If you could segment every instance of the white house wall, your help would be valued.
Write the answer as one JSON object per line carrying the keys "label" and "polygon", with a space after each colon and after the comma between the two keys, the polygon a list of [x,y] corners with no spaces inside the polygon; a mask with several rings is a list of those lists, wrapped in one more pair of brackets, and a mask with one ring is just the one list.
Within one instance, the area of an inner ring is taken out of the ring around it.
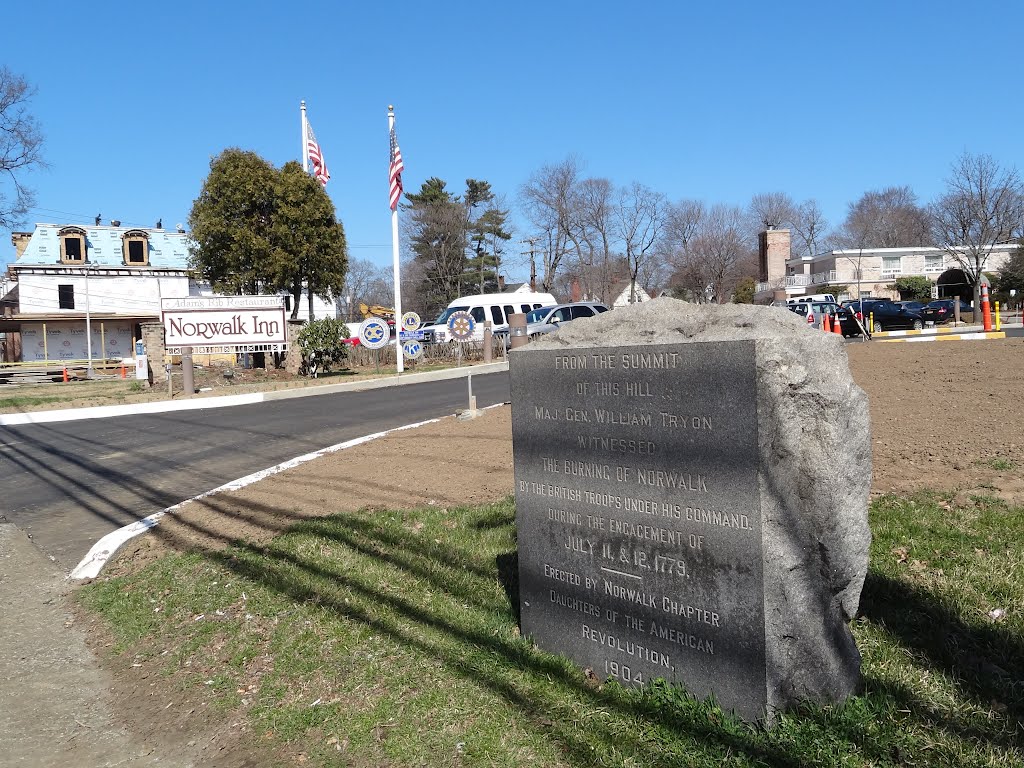
{"label": "white house wall", "polygon": [[[119,276],[89,275],[87,287],[85,275],[72,274],[42,274],[22,273],[19,278],[19,311],[26,314],[72,312],[81,313],[87,309],[91,312],[158,316],[160,312],[160,298],[188,297],[189,293],[188,278],[184,276],[174,277],[146,273]],[[74,295],[74,309],[60,309],[59,304],[59,285],[72,285]]]}

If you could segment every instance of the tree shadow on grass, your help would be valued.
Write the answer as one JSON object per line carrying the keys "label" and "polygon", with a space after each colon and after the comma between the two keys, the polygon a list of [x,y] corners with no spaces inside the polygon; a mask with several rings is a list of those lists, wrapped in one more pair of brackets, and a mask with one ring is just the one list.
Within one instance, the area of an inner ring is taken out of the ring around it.
{"label": "tree shadow on grass", "polygon": [[[931,730],[1005,750],[1019,749],[1018,732],[1002,733],[974,717],[950,715],[909,689],[866,674],[866,694],[845,707],[807,708],[785,718],[776,733],[746,725],[724,714],[711,703],[696,701],[677,690],[657,684],[641,690],[627,690],[615,685],[599,685],[567,660],[541,652],[513,632],[519,621],[518,566],[514,535],[512,503],[451,512],[464,535],[451,541],[422,533],[401,516],[367,513],[345,514],[307,520],[265,545],[237,542],[233,548],[203,553],[227,570],[301,604],[313,605],[333,616],[363,626],[427,660],[443,665],[452,676],[485,691],[518,713],[520,727],[542,732],[572,766],[634,760],[647,765],[716,765],[728,760],[737,765],[785,766],[833,765],[854,754],[866,764],[898,764],[920,746],[921,734]],[[863,613],[888,631],[895,642],[950,673],[983,710],[996,698],[1017,718],[1020,714],[1021,647],[1018,639],[996,627],[966,627],[942,601],[926,591],[872,572],[864,589]],[[296,538],[326,541],[349,552],[347,567],[336,556],[295,553],[322,549],[295,547]],[[964,645],[985,649],[978,663],[964,671]],[[588,721],[599,725],[581,730],[574,721],[580,712],[606,714]],[[368,571],[383,567],[394,576],[375,578]],[[437,598],[425,602],[417,596],[417,586]],[[1008,671],[1008,679],[985,664]],[[270,515],[270,507],[250,511]],[[352,568],[352,556],[364,564]],[[481,536],[477,549],[472,532]],[[952,647],[944,638],[958,638]]]}
{"label": "tree shadow on grass", "polygon": [[920,658],[927,667],[940,670],[950,677],[964,694],[981,707],[1003,709],[1011,721],[1024,722],[1024,643],[1020,637],[999,624],[967,624],[948,600],[923,588],[870,570],[862,593],[860,613],[886,630],[902,645]]}
{"label": "tree shadow on grass", "polygon": [[[763,731],[731,719],[706,704],[690,702],[678,711],[656,707],[635,693],[616,686],[599,686],[566,660],[540,651],[521,638],[492,631],[455,610],[423,605],[412,595],[389,590],[360,574],[322,560],[318,562],[294,555],[276,542],[266,547],[242,546],[215,554],[214,559],[238,576],[265,585],[299,603],[313,604],[345,620],[362,624],[392,641],[443,664],[450,672],[494,695],[518,711],[523,720],[548,735],[573,765],[595,764],[595,748],[608,754],[643,754],[646,764],[679,765],[681,741],[723,755],[743,754],[754,764],[797,767],[802,762],[767,742]],[[365,520],[353,521],[348,516],[310,521],[294,527],[291,536],[316,535],[348,546],[353,537],[388,538],[405,552],[388,557],[388,567],[404,569],[400,564],[439,554],[414,533],[396,543],[394,530],[370,530]],[[615,711],[617,717],[639,728],[581,732],[563,716],[566,705]],[[498,555],[498,572],[489,573],[489,579],[501,578],[507,595],[515,595],[515,554]],[[474,609],[483,612],[505,611],[511,626],[518,602],[494,600],[492,605]],[[447,567],[472,572],[474,562],[450,550],[444,555]],[[655,730],[670,731],[676,738],[650,739]],[[458,589],[448,595],[454,602],[463,600]],[[445,589],[435,579],[430,589]],[[419,575],[411,571],[405,574],[413,581]]]}

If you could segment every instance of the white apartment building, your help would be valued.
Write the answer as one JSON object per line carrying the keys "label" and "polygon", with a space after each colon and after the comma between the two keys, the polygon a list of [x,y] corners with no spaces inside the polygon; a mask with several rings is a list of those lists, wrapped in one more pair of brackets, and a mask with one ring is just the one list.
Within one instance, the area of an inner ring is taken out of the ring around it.
{"label": "white apartment building", "polygon": [[[891,248],[839,249],[806,256],[791,256],[789,230],[769,230],[760,234],[761,273],[754,300],[765,303],[790,297],[820,293],[824,286],[846,286],[845,292],[836,299],[878,297],[900,299],[898,293],[892,286],[898,278],[906,276],[924,276],[934,282],[933,297],[941,298],[958,296],[968,302],[973,301],[973,288],[962,268],[949,253],[940,248],[923,246]],[[983,271],[998,273],[1018,246],[1014,244],[997,245],[987,259]]]}

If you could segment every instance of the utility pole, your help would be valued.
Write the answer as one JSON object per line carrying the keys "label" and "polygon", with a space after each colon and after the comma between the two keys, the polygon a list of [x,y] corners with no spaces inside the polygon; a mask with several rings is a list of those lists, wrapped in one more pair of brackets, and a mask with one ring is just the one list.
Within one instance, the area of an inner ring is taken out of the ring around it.
{"label": "utility pole", "polygon": [[536,282],[535,243],[541,239],[540,237],[534,237],[524,239],[519,243],[529,244],[530,248],[528,252],[530,256],[531,271],[530,276],[530,288],[531,292],[536,292]]}

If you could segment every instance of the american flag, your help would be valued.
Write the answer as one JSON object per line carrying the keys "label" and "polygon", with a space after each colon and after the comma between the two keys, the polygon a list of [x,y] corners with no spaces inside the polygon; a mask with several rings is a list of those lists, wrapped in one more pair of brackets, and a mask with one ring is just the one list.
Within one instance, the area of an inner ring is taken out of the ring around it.
{"label": "american flag", "polygon": [[390,167],[389,171],[390,187],[390,207],[392,211],[396,210],[399,201],[403,191],[403,186],[401,176],[404,166],[394,127],[392,126],[390,132]]}
{"label": "american flag", "polygon": [[319,145],[316,139],[311,126],[307,120],[306,125],[306,146],[307,156],[311,163],[314,175],[325,188],[330,176]]}

